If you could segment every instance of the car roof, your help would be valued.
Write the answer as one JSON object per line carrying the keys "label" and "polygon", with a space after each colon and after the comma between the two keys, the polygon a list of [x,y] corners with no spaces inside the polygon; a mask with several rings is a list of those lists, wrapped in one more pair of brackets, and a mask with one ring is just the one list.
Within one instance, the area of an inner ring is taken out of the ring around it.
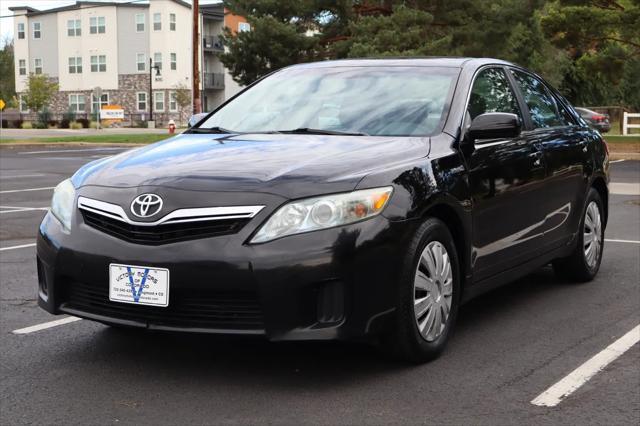
{"label": "car roof", "polygon": [[449,57],[402,57],[404,58],[356,59],[349,59],[331,60],[299,64],[294,65],[291,67],[300,68],[348,67],[363,66],[407,66],[440,67],[464,68],[469,67],[476,68],[488,64],[515,65],[509,62],[497,59],[489,58]]}

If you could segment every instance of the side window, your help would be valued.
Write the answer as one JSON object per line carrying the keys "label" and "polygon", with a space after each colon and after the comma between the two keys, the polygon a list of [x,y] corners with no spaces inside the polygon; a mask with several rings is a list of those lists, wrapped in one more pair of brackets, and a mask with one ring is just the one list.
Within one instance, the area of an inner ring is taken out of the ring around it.
{"label": "side window", "polygon": [[522,73],[518,71],[512,71],[513,74],[522,92],[525,101],[530,111],[532,121],[535,128],[546,128],[566,125],[565,121],[558,112],[555,100],[541,81],[527,74]]}
{"label": "side window", "polygon": [[498,68],[490,68],[482,71],[478,74],[474,82],[471,93],[468,108],[468,110],[471,120],[484,113],[495,112],[512,113],[522,117],[515,96],[504,71]]}
{"label": "side window", "polygon": [[574,113],[571,109],[569,102],[564,98],[561,97],[557,104],[564,127],[565,126],[571,126],[576,125],[576,118]]}

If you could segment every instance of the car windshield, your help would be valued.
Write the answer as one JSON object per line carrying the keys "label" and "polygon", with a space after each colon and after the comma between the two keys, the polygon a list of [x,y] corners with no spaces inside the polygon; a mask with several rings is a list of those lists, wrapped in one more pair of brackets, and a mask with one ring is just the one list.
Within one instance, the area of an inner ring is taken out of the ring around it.
{"label": "car windshield", "polygon": [[430,135],[440,130],[446,116],[459,70],[455,68],[423,67],[373,66],[301,68],[286,69],[269,76],[244,92],[214,113],[198,128],[202,131],[209,129],[222,129],[237,132],[264,132],[335,133],[362,134],[380,136],[415,136]]}

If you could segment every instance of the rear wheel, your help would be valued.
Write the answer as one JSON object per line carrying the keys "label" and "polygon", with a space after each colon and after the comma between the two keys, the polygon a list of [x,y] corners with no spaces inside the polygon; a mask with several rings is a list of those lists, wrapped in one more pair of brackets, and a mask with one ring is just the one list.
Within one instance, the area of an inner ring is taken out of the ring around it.
{"label": "rear wheel", "polygon": [[583,213],[577,238],[578,238],[577,244],[575,250],[569,257],[557,260],[552,263],[555,271],[560,277],[579,282],[584,282],[591,281],[596,275],[600,267],[602,257],[604,241],[604,219],[602,199],[597,191],[593,188],[591,188],[587,198],[586,207]]}
{"label": "rear wheel", "polygon": [[423,362],[436,358],[443,350],[449,338],[457,316],[460,283],[458,259],[453,239],[446,225],[438,219],[432,218],[423,223],[416,234],[406,255],[401,282],[398,288],[395,324],[393,330],[384,338],[385,349],[397,358],[413,362]]}

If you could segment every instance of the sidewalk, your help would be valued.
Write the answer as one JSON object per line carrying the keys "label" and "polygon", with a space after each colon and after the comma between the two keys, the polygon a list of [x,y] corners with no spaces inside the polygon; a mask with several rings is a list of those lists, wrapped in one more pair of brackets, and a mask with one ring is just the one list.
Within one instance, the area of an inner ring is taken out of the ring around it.
{"label": "sidewalk", "polygon": [[70,129],[3,129],[0,129],[0,138],[5,139],[28,139],[46,137],[58,137],[81,136],[113,135],[130,134],[165,134],[169,132],[166,128],[147,129],[145,128],[112,128],[96,130],[97,129],[80,129],[76,130]]}

